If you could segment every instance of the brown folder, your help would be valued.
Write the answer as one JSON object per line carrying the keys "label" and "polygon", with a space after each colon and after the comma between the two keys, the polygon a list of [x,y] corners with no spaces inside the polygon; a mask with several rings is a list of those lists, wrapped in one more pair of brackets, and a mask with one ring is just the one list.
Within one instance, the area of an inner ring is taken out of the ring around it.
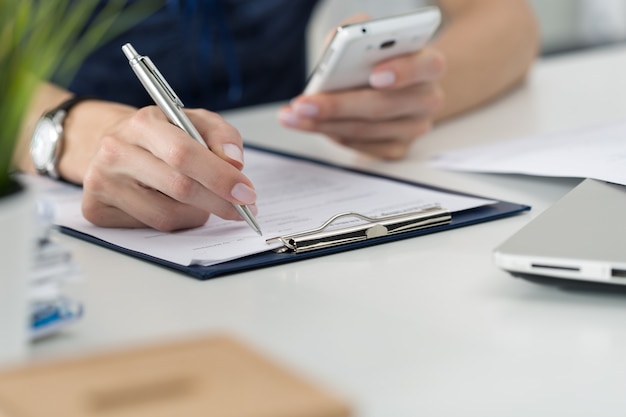
{"label": "brown folder", "polygon": [[0,417],[209,417],[345,417],[350,414],[348,406],[336,397],[279,366],[231,337],[221,335],[90,356],[86,357],[32,365],[0,373]]}

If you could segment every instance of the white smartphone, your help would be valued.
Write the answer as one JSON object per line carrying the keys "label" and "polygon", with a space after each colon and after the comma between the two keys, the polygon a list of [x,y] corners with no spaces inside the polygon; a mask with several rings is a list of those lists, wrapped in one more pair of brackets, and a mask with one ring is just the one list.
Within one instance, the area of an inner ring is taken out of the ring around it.
{"label": "white smartphone", "polygon": [[371,71],[377,63],[395,56],[414,52],[424,47],[432,37],[441,22],[441,12],[436,6],[418,8],[412,12],[345,25],[338,27],[333,37],[308,81],[303,94],[309,94],[361,87],[367,85]]}

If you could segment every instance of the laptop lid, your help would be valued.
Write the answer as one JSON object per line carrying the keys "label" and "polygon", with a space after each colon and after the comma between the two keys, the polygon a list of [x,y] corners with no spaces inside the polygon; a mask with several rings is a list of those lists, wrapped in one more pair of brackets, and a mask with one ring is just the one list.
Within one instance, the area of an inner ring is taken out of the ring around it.
{"label": "laptop lid", "polygon": [[496,265],[516,276],[533,280],[569,280],[609,284],[626,285],[626,186],[590,179],[586,179],[567,194],[495,249],[494,260]]}

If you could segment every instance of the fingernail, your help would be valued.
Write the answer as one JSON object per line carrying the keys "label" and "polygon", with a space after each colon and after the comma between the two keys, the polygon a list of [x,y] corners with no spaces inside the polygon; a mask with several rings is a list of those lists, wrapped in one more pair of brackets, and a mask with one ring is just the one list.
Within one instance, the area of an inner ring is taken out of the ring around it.
{"label": "fingernail", "polygon": [[378,72],[371,74],[369,80],[371,86],[376,87],[387,87],[393,85],[395,81],[396,77],[394,72],[388,71],[384,71],[382,72]]}
{"label": "fingernail", "polygon": [[279,113],[279,120],[285,124],[289,126],[295,127],[299,126],[300,122],[300,120],[297,115],[293,112],[289,110],[281,110]]}
{"label": "fingernail", "polygon": [[310,103],[305,103],[300,102],[298,103],[294,103],[293,106],[294,111],[298,116],[309,117],[315,117],[319,113],[319,109],[317,105]]}
{"label": "fingernail", "polygon": [[251,188],[247,185],[243,183],[238,183],[232,188],[231,193],[232,197],[246,205],[250,205],[255,203],[256,199],[256,192]]}
{"label": "fingernail", "polygon": [[223,145],[223,152],[230,158],[242,164],[243,164],[243,153],[240,147],[234,144],[230,144],[228,143]]}

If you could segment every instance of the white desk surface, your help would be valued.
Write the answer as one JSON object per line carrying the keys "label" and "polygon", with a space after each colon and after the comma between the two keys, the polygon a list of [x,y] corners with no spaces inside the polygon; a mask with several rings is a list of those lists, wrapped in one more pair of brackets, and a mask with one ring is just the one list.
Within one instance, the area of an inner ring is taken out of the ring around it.
{"label": "white desk surface", "polygon": [[212,332],[228,332],[304,376],[338,393],[354,406],[356,416],[467,416],[626,416],[626,295],[563,291],[515,279],[493,266],[491,254],[495,247],[577,184],[579,180],[444,172],[427,167],[426,159],[434,152],[458,146],[606,122],[623,117],[626,112],[626,48],[613,48],[540,60],[525,85],[497,103],[443,125],[418,142],[408,160],[392,163],[369,160],[337,147],[320,138],[284,130],[277,125],[274,105],[227,115],[249,141],[336,162],[496,198],[533,205],[531,213],[460,229],[290,264],[236,274],[202,282],[171,271],[64,235],[61,240],[72,249],[86,279],[67,290],[86,304],[85,319],[67,332],[34,345],[32,358],[47,359]]}

